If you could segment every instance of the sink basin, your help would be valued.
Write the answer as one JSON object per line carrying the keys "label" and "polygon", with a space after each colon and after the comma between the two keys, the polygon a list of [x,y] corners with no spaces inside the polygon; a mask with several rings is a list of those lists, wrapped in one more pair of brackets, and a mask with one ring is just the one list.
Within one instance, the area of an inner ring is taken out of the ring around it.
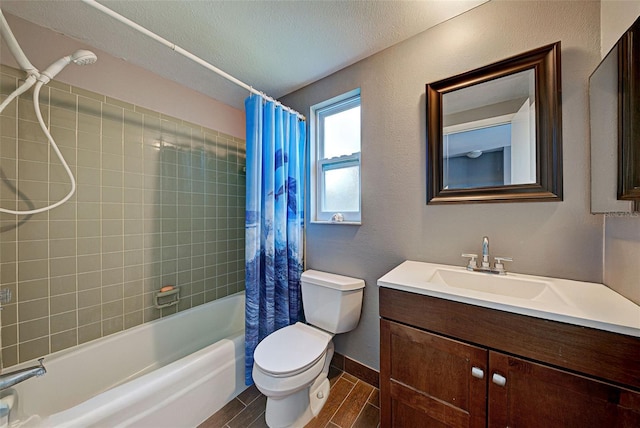
{"label": "sink basin", "polygon": [[545,282],[520,278],[515,278],[511,276],[502,276],[491,274],[467,271],[456,271],[441,269],[436,269],[432,276],[428,281],[451,287],[460,288],[498,295],[518,298],[523,299],[534,299],[540,296],[545,291],[549,290],[549,284]]}
{"label": "sink basin", "polygon": [[603,284],[513,273],[501,275],[470,271],[463,267],[412,261],[406,261],[378,279],[378,285],[460,302],[475,305],[589,327],[603,329],[633,336],[640,337],[640,306],[624,298]]}
{"label": "sink basin", "polygon": [[436,268],[428,278],[429,283],[440,285],[447,289],[457,289],[478,298],[487,298],[492,300],[496,298],[519,299],[556,305],[565,305],[569,304],[555,290],[551,282],[514,274],[502,275],[470,271],[464,269]]}

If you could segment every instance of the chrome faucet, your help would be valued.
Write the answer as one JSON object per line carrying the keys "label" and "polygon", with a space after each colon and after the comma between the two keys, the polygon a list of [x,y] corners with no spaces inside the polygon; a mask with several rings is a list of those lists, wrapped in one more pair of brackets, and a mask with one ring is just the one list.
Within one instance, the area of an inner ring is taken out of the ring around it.
{"label": "chrome faucet", "polygon": [[0,390],[4,390],[35,376],[41,376],[45,374],[46,370],[43,364],[44,357],[38,360],[39,365],[34,366],[9,373],[0,375]]}
{"label": "chrome faucet", "polygon": [[493,269],[490,264],[489,243],[489,238],[485,235],[482,240],[482,261],[479,267],[476,262],[477,254],[462,254],[462,257],[466,257],[470,259],[466,268],[467,270],[481,272],[504,275],[506,275],[506,271],[504,267],[504,261],[513,261],[513,259],[509,257],[496,257]]}
{"label": "chrome faucet", "polygon": [[489,238],[485,235],[482,240],[482,269],[485,270],[490,269],[489,256]]}

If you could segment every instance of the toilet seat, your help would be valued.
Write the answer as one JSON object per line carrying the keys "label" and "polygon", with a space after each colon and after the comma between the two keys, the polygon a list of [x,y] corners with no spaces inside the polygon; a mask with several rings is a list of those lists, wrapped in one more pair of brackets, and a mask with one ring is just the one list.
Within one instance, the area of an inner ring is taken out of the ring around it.
{"label": "toilet seat", "polygon": [[254,353],[254,363],[265,373],[275,377],[289,377],[303,372],[324,357],[328,345],[332,337],[330,334],[308,325],[299,322],[295,324],[285,327],[269,335],[258,344]]}

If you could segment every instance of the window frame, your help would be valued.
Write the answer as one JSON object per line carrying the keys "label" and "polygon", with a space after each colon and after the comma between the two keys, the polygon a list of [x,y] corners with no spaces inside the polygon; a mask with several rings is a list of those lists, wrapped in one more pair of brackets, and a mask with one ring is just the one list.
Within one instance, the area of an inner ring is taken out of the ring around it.
{"label": "window frame", "polygon": [[[361,107],[360,89],[358,88],[315,105],[311,107],[311,122],[310,143],[311,147],[310,154],[310,191],[311,195],[310,202],[311,214],[310,219],[311,223],[361,225],[362,191],[362,169],[361,164],[362,136],[360,140],[360,151],[352,154],[328,158],[321,157],[324,151],[324,118],[351,109],[357,105]],[[338,212],[343,215],[343,221],[333,221],[332,216],[337,213],[333,211],[322,211],[324,196],[324,171],[342,168],[347,168],[357,166],[359,178],[358,182],[359,198],[357,211]],[[362,121],[360,115],[360,126],[362,130]]]}

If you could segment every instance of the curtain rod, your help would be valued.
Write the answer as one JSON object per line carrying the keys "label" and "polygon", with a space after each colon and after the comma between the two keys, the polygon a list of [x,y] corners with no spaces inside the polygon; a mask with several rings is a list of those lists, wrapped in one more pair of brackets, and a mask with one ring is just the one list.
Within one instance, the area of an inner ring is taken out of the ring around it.
{"label": "curtain rod", "polygon": [[155,40],[168,47],[176,52],[193,61],[248,91],[276,104],[282,106],[282,108],[296,115],[302,120],[306,120],[305,116],[262,92],[257,90],[206,61],[175,44],[165,39],[142,26],[110,9],[94,0],[81,0],[86,4],[110,16],[120,22]]}

